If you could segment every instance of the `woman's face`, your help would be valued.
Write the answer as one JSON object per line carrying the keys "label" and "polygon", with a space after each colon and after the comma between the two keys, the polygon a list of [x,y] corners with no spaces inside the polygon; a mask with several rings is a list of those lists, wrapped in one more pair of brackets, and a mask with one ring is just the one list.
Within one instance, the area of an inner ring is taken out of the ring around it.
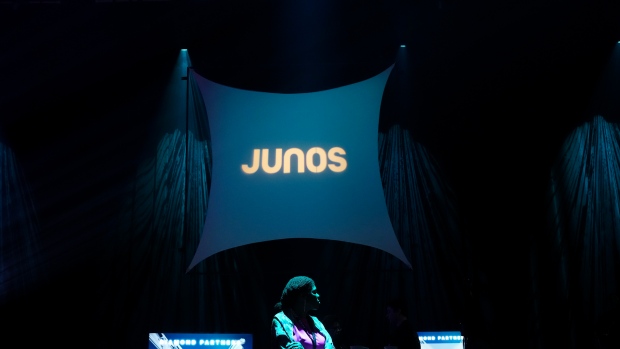
{"label": "woman's face", "polygon": [[320,304],[319,295],[317,292],[316,286],[313,286],[313,287],[311,291],[306,297],[306,311],[314,310],[318,309]]}

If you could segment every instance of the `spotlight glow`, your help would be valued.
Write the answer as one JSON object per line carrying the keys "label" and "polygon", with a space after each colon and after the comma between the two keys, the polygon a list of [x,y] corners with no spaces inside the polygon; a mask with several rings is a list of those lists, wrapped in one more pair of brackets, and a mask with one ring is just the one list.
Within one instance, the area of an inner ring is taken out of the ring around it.
{"label": "spotlight glow", "polygon": [[407,46],[405,44],[401,44],[400,46],[401,48],[405,48]]}

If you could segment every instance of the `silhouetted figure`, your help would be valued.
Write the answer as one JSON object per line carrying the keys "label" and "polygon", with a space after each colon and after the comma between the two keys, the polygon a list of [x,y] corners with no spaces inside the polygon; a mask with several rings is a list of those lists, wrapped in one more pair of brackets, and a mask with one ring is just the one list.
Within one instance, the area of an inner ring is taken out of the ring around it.
{"label": "silhouetted figure", "polygon": [[391,346],[395,346],[399,349],[420,349],[421,347],[417,333],[411,321],[407,317],[406,302],[402,299],[393,299],[388,302],[386,309],[386,316],[390,325],[387,345]]}
{"label": "silhouetted figure", "polygon": [[272,341],[274,349],[335,349],[332,339],[329,333],[322,323],[318,318],[308,313],[318,309],[320,304],[319,297],[314,281],[310,278],[305,276],[296,276],[289,280],[282,292],[280,300],[274,307],[277,312],[272,320],[271,331]]}
{"label": "silhouetted figure", "polygon": [[322,321],[327,330],[332,338],[334,345],[336,349],[348,349],[348,346],[345,345],[342,333],[343,330],[341,320],[335,315],[331,314],[324,317]]}

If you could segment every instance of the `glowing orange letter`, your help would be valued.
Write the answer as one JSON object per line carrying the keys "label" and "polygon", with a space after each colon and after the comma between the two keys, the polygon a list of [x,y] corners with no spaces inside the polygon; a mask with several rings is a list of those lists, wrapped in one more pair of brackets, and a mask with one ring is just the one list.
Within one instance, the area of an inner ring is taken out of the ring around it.
{"label": "glowing orange letter", "polygon": [[339,147],[334,147],[329,150],[328,155],[329,160],[338,164],[339,165],[333,164],[329,164],[328,167],[334,172],[343,172],[347,167],[347,160],[342,157],[337,155],[347,155],[343,148]]}
{"label": "glowing orange letter", "polygon": [[304,164],[305,164],[304,158],[304,154],[302,150],[298,148],[292,148],[287,150],[284,154],[284,167],[283,172],[286,173],[290,173],[291,161],[290,159],[292,155],[296,155],[297,157],[297,169],[298,167],[297,173],[301,173],[305,172]]}
{"label": "glowing orange letter", "polygon": [[282,165],[282,149],[280,148],[276,148],[275,153],[275,163],[273,167],[269,166],[269,149],[263,149],[262,152],[262,167],[265,172],[269,174],[272,174],[277,172],[281,169]]}
{"label": "glowing orange letter", "polygon": [[[327,166],[327,156],[326,151],[319,147],[314,147],[309,149],[306,155],[306,166],[310,171],[315,173],[319,173],[325,170]],[[315,154],[319,156],[319,166],[315,165],[313,159]]]}
{"label": "glowing orange letter", "polygon": [[242,171],[248,174],[252,174],[256,172],[258,170],[260,162],[259,163],[260,155],[260,149],[254,149],[253,152],[253,159],[252,166],[250,167],[246,164],[242,164],[241,169],[242,167]]}

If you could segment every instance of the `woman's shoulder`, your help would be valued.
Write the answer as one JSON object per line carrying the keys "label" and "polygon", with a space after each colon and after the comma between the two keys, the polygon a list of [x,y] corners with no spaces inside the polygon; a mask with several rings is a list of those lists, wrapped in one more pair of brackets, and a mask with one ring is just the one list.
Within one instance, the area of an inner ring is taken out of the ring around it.
{"label": "woman's shoulder", "polygon": [[281,321],[288,322],[292,322],[289,316],[287,315],[285,311],[280,311],[274,315],[274,319],[277,319]]}
{"label": "woman's shoulder", "polygon": [[320,330],[325,330],[325,328],[322,322],[320,321],[318,317],[311,315],[309,315],[310,317],[313,321],[316,327]]}

